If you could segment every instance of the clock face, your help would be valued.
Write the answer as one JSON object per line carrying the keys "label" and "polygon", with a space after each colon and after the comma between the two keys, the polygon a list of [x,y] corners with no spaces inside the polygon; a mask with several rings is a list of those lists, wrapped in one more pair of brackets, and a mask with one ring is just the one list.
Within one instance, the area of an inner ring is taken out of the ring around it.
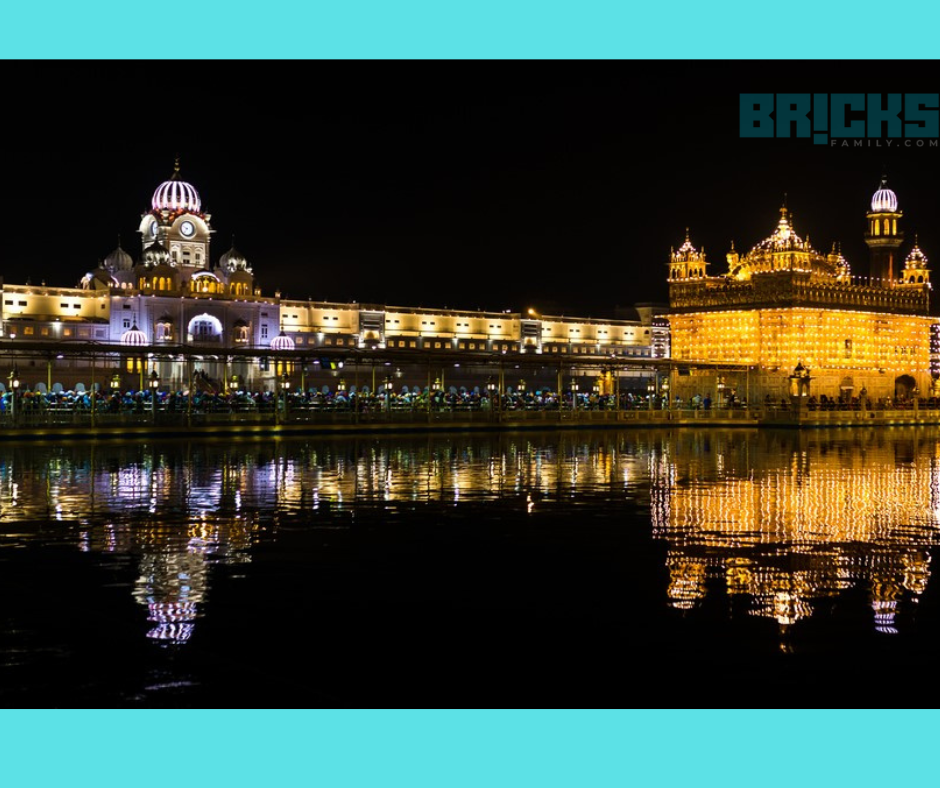
{"label": "clock face", "polygon": [[150,228],[150,233],[153,238],[157,235],[158,227],[158,223],[155,221],[151,223]]}
{"label": "clock face", "polygon": [[188,238],[193,236],[195,233],[195,228],[192,222],[184,221],[180,226],[180,232],[183,236]]}

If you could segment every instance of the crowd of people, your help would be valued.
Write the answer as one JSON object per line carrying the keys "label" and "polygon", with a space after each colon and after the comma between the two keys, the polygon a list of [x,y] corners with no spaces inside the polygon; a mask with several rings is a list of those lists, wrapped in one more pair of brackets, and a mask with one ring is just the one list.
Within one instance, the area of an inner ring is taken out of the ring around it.
{"label": "crowd of people", "polygon": [[[356,412],[361,413],[431,411],[612,410],[701,410],[745,408],[747,403],[733,396],[713,401],[709,395],[695,395],[685,400],[678,396],[652,395],[636,391],[623,391],[619,395],[565,391],[560,393],[547,388],[530,391],[508,389],[502,394],[482,388],[451,387],[445,390],[403,386],[398,390],[332,390],[327,387],[306,390],[254,391],[234,390],[222,392],[212,390],[174,391],[110,391],[66,390],[53,392],[21,390],[16,393],[16,412],[21,414],[97,412],[103,414],[152,413],[156,396],[156,411],[169,413],[302,412]],[[835,398],[814,395],[807,398],[806,404],[809,410],[846,410],[898,408],[913,408],[913,400],[872,399],[867,397]],[[774,400],[768,395],[763,404],[764,409],[787,410],[792,407],[788,399]],[[0,398],[0,415],[13,412],[12,392],[6,391]],[[922,408],[940,408],[940,401],[933,397],[917,401]]]}
{"label": "crowd of people", "polygon": [[[507,389],[503,394],[483,388],[452,387],[442,390],[403,387],[399,390],[373,392],[366,387],[358,390],[309,389],[305,391],[255,391],[233,390],[225,392],[210,390],[176,391],[146,390],[110,391],[66,390],[53,392],[17,391],[15,408],[20,414],[86,412],[95,411],[102,414],[147,413],[154,411],[154,396],[157,412],[186,413],[272,412],[277,408],[283,411],[353,411],[364,413],[438,410],[488,411],[549,410],[616,410],[617,398],[611,395],[567,391],[560,393],[547,389],[524,391]],[[620,409],[661,408],[666,406],[666,399],[655,397],[653,402],[640,393],[627,391],[619,394]],[[6,391],[0,398],[0,415],[13,411],[12,392]]]}

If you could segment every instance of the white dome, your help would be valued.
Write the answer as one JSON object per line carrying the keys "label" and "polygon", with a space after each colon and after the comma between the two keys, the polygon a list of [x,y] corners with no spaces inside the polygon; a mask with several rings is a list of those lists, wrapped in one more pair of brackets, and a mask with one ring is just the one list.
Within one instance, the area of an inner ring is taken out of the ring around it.
{"label": "white dome", "polygon": [[143,250],[143,263],[148,266],[156,266],[168,263],[170,259],[168,250],[159,242],[155,242]]}
{"label": "white dome", "polygon": [[222,255],[219,262],[220,267],[229,272],[233,272],[239,270],[251,270],[245,257],[233,246],[227,252]]}
{"label": "white dome", "polygon": [[886,179],[883,178],[879,189],[874,193],[871,204],[872,212],[884,212],[893,213],[897,212],[898,203],[896,194],[891,190],[886,187]]}
{"label": "white dome", "polygon": [[133,268],[134,262],[131,256],[119,246],[107,256],[104,261],[104,267],[111,271],[116,271],[129,270]]}
{"label": "white dome", "polygon": [[127,346],[143,346],[147,344],[147,336],[140,330],[139,330],[135,323],[132,328],[124,332],[120,339],[120,344]]}
{"label": "white dome", "polygon": [[295,350],[295,344],[293,340],[282,331],[280,334],[272,339],[270,346],[272,350]]}
{"label": "white dome", "polygon": [[179,211],[186,211],[197,213],[201,212],[201,200],[197,191],[192,185],[179,178],[179,162],[177,158],[172,177],[158,186],[153,195],[152,202],[152,207],[154,211],[166,210],[174,212]]}

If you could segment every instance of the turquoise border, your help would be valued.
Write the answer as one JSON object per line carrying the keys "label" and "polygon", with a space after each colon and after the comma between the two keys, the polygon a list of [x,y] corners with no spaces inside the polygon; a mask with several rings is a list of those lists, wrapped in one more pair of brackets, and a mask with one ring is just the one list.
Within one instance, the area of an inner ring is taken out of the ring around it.
{"label": "turquoise border", "polygon": [[158,711],[23,711],[3,735],[4,785],[40,788],[89,784],[104,788],[202,786],[424,788],[686,788],[804,787],[911,785],[933,774],[936,714],[925,711],[814,711],[580,710]]}
{"label": "turquoise border", "polygon": [[[864,786],[911,783],[932,777],[935,711],[459,710],[27,711],[0,714],[5,786],[93,785],[108,788],[164,786],[405,786],[412,788],[671,786]],[[674,2],[662,3],[529,1],[423,2],[220,2],[131,4],[109,0],[85,3],[55,2],[6,4],[0,32],[0,55],[5,59],[503,58],[652,59],[934,57],[934,6],[915,2],[896,8],[870,2],[827,4],[798,0],[784,4]],[[666,687],[649,688],[665,703],[680,701]],[[860,703],[870,688],[860,687]]]}
{"label": "turquoise border", "polygon": [[489,58],[531,59],[814,58],[921,58],[937,56],[932,22],[937,16],[936,5],[917,0],[896,7],[865,0],[822,3],[808,0],[761,4],[748,0],[633,2],[626,0],[347,0],[271,0],[129,3],[124,0],[49,0],[41,3],[6,3],[0,28],[0,55],[4,58],[102,59]]}

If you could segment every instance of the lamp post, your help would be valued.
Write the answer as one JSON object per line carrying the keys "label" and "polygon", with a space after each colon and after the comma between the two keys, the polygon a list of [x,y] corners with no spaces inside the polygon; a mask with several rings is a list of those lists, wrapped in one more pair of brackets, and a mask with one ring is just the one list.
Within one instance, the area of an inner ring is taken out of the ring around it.
{"label": "lamp post", "polygon": [[572,412],[575,412],[577,408],[577,398],[579,387],[577,379],[573,378],[571,386],[572,396]]}
{"label": "lamp post", "polygon": [[656,384],[654,378],[650,378],[647,385],[648,397],[648,406],[649,410],[653,410],[653,402],[656,389]]}
{"label": "lamp post", "polygon": [[289,416],[289,401],[290,381],[286,372],[282,377],[282,384],[284,400],[284,414],[285,418]]}
{"label": "lamp post", "polygon": [[17,391],[19,387],[20,380],[19,382],[17,367],[15,365],[10,372],[9,377],[11,392],[11,419],[14,426],[16,422],[16,407]]}
{"label": "lamp post", "polygon": [[492,377],[489,377],[486,386],[491,413],[496,413],[495,402],[495,393],[498,385],[493,381]]}
{"label": "lamp post", "polygon": [[[112,400],[119,395],[120,391],[121,383],[120,373],[115,372],[110,379],[110,388]],[[120,409],[118,402],[115,407],[118,412]]]}
{"label": "lamp post", "polygon": [[722,407],[724,401],[724,397],[725,385],[723,378],[719,377],[717,384],[717,407],[720,408]]}
{"label": "lamp post", "polygon": [[386,411],[390,416],[391,410],[391,398],[394,387],[394,383],[391,376],[387,376],[383,385],[385,392],[385,397]]}
{"label": "lamp post", "polygon": [[428,406],[429,420],[432,409],[432,405],[437,394],[437,392],[441,391],[443,385],[440,378],[435,378],[430,390],[428,400]]}
{"label": "lamp post", "polygon": [[669,378],[664,378],[661,385],[662,395],[664,400],[666,404],[666,407],[668,410],[671,406],[669,395]]}
{"label": "lamp post", "polygon": [[157,402],[157,394],[160,383],[160,379],[155,369],[150,374],[151,401],[152,419],[154,424],[156,420]]}

